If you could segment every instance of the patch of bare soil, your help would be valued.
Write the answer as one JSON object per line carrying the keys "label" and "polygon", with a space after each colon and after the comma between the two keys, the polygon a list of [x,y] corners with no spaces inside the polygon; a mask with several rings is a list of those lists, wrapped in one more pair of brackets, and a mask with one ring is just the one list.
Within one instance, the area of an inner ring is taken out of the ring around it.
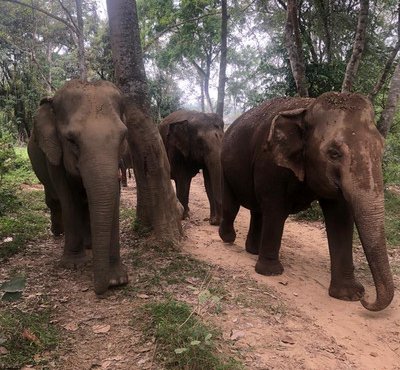
{"label": "patch of bare soil", "polygon": [[[190,197],[191,219],[183,223],[187,236],[182,243],[183,251],[212,265],[210,273],[222,299],[221,310],[203,312],[203,319],[221,329],[223,340],[217,349],[242,361],[248,369],[400,369],[400,316],[398,291],[390,308],[378,313],[367,312],[358,302],[344,302],[328,297],[329,273],[329,259],[324,227],[320,224],[287,222],[282,245],[282,260],[285,270],[282,276],[266,277],[254,273],[256,257],[245,253],[244,245],[249,219],[248,211],[241,210],[236,221],[237,239],[234,245],[225,244],[219,239],[217,227],[208,225],[208,204],[200,174],[193,180]],[[157,276],[175,257],[169,254],[154,261],[150,250],[144,260],[138,261],[137,242],[132,234],[122,231],[122,256],[129,269],[130,283],[127,287],[113,290],[101,300],[92,291],[91,265],[77,271],[63,270],[57,263],[62,253],[62,239],[49,238],[44,243],[29,246],[25,253],[14,256],[0,267],[0,283],[16,272],[26,272],[27,284],[22,301],[12,304],[22,309],[35,310],[51,307],[53,323],[60,328],[63,340],[57,350],[42,355],[50,360],[46,368],[55,369],[161,369],[156,360],[157,341],[144,333],[140,327],[132,324],[139,310],[145,303],[163,298],[167,294],[196,306],[198,294],[205,282],[197,277],[187,278],[179,283]],[[357,272],[370,294],[375,295],[362,252],[356,250],[356,266],[361,267]],[[122,203],[133,207],[135,203],[135,186],[129,181],[129,187],[122,190]],[[391,261],[398,266],[400,258],[397,250],[391,250]],[[396,277],[395,281],[397,288],[400,280]],[[3,309],[7,304],[0,302]]]}

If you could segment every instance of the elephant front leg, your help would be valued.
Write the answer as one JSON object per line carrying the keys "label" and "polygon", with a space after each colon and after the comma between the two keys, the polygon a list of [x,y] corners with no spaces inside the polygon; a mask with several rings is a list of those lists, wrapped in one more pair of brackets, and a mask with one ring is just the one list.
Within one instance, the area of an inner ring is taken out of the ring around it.
{"label": "elephant front leg", "polygon": [[[280,209],[278,203],[264,208],[262,216],[262,227],[261,242],[258,260],[255,267],[256,272],[260,274],[269,276],[282,274],[284,270],[283,266],[280,261],[279,256],[280,248],[284,225],[287,217],[287,213]],[[266,208],[268,211],[264,212]]]}
{"label": "elephant front leg", "polygon": [[220,219],[221,217],[220,212],[217,212],[217,208],[215,196],[212,185],[212,183],[208,169],[204,168],[203,171],[204,182],[207,196],[209,201],[210,209],[210,217],[209,221],[211,225],[219,225],[220,223]]}
{"label": "elephant front leg", "polygon": [[246,251],[251,254],[258,255],[261,242],[262,228],[262,212],[251,211],[251,216],[250,225],[248,233],[246,240]]}
{"label": "elephant front leg", "polygon": [[236,237],[236,233],[234,229],[234,221],[236,217],[240,207],[240,205],[232,191],[227,181],[223,178],[223,184],[222,215],[222,219],[219,228],[219,235],[224,242],[229,243],[233,243]]}
{"label": "elephant front leg", "polygon": [[352,244],[354,224],[353,217],[344,200],[339,201],[335,200],[319,200],[324,215],[328,240],[331,263],[331,281],[329,289],[329,295],[337,299],[354,301],[359,300],[364,294],[364,288],[356,279],[354,275],[354,269],[352,249]]}
{"label": "elephant front leg", "polygon": [[188,207],[189,199],[189,194],[191,181],[191,177],[187,175],[183,174],[181,174],[175,179],[177,197],[180,202],[184,208],[183,219],[189,218],[189,205]]}

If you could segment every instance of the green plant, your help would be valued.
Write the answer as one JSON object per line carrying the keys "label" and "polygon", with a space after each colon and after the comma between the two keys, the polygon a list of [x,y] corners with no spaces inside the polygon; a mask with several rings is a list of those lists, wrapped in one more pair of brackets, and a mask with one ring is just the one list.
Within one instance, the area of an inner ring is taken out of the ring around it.
{"label": "green plant", "polygon": [[5,369],[13,369],[20,368],[28,364],[45,365],[48,360],[44,355],[43,358],[40,354],[53,348],[58,344],[59,338],[58,331],[54,326],[50,324],[50,313],[47,311],[36,313],[31,313],[23,312],[17,309],[8,309],[0,312],[0,346],[6,349],[6,353],[0,356],[0,368]]}
{"label": "green plant", "polygon": [[204,324],[201,320],[192,310],[187,304],[173,300],[169,300],[164,302],[152,303],[145,306],[145,310],[151,316],[150,325],[148,329],[154,333],[157,341],[157,351],[156,356],[167,368],[195,370],[212,369],[240,369],[241,365],[231,358],[225,361],[216,354],[216,348],[215,339],[218,335],[216,330]]}
{"label": "green plant", "polygon": [[318,203],[318,201],[314,201],[309,208],[298,213],[294,215],[294,219],[300,221],[321,221],[323,220],[323,216],[322,211]]}

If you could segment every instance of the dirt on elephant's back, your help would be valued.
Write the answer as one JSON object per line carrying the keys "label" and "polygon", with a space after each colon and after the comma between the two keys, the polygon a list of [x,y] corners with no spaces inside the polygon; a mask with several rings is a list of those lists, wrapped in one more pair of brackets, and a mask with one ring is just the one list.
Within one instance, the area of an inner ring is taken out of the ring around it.
{"label": "dirt on elephant's back", "polygon": [[[400,300],[397,288],[394,301],[386,310],[376,313],[366,311],[359,302],[345,302],[328,297],[329,258],[324,226],[320,223],[300,223],[290,220],[286,223],[281,252],[285,271],[281,276],[267,277],[256,274],[254,268],[256,257],[245,252],[244,245],[249,219],[248,211],[242,208],[235,223],[238,238],[233,245],[224,244],[219,238],[217,227],[208,224],[209,211],[201,174],[193,179],[189,202],[191,218],[183,223],[186,236],[182,243],[182,250],[195,258],[211,264],[211,280],[218,285],[217,295],[222,298],[219,312],[203,312],[202,319],[217,327],[222,335],[217,350],[240,360],[247,369],[380,369],[400,369]],[[22,300],[11,305],[25,311],[51,310],[51,323],[60,329],[61,341],[57,348],[34,357],[39,362],[46,362],[46,368],[61,370],[100,369],[125,370],[162,369],[157,359],[158,340],[141,329],[135,322],[140,321],[141,308],[148,303],[165,299],[166,294],[197,307],[199,290],[204,289],[204,281],[190,277],[176,286],[159,275],[151,287],[149,276],[158,271],[167,271],[166,267],[175,257],[161,258],[157,261],[138,260],[138,245],[125,220],[122,226],[122,257],[128,268],[130,283],[126,288],[114,290],[100,300],[93,292],[91,266],[75,271],[63,270],[58,264],[62,251],[62,239],[49,238],[43,242],[29,245],[25,252],[14,256],[0,266],[0,284],[16,272],[22,272],[28,277]],[[375,296],[368,269],[361,248],[355,248],[356,273],[365,285],[370,296]],[[136,199],[135,183],[129,178],[128,187],[122,189],[122,205],[133,209]],[[397,249],[390,249],[390,259],[398,274],[400,257]],[[396,274],[395,283],[398,288],[399,279]],[[7,304],[0,301],[1,308]],[[44,368],[39,364],[36,369]]]}

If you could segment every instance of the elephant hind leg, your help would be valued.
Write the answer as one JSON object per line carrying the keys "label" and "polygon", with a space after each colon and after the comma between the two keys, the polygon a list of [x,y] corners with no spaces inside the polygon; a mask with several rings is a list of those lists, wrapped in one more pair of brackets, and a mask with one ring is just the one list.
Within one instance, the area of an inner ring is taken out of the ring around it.
{"label": "elephant hind leg", "polygon": [[250,225],[246,241],[246,251],[251,254],[258,255],[259,253],[259,249],[261,241],[262,227],[262,213],[254,211],[251,211],[251,216]]}
{"label": "elephant hind leg", "polygon": [[182,174],[175,179],[177,197],[184,209],[183,215],[183,219],[188,218],[189,218],[189,205],[188,207],[189,199],[189,194],[191,181],[191,177],[189,175],[183,174]]}
{"label": "elephant hind leg", "polygon": [[211,225],[219,225],[220,223],[220,216],[221,215],[217,214],[217,209],[215,195],[212,187],[212,183],[211,179],[210,174],[207,168],[204,168],[203,171],[204,182],[207,196],[209,201],[210,209],[210,216],[209,221]]}
{"label": "elephant hind leg", "polygon": [[234,229],[234,221],[236,217],[240,207],[240,205],[235,196],[228,182],[227,182],[225,178],[223,180],[223,189],[222,212],[222,219],[219,228],[219,234],[222,240],[227,243],[233,243],[236,238],[236,233]]}

